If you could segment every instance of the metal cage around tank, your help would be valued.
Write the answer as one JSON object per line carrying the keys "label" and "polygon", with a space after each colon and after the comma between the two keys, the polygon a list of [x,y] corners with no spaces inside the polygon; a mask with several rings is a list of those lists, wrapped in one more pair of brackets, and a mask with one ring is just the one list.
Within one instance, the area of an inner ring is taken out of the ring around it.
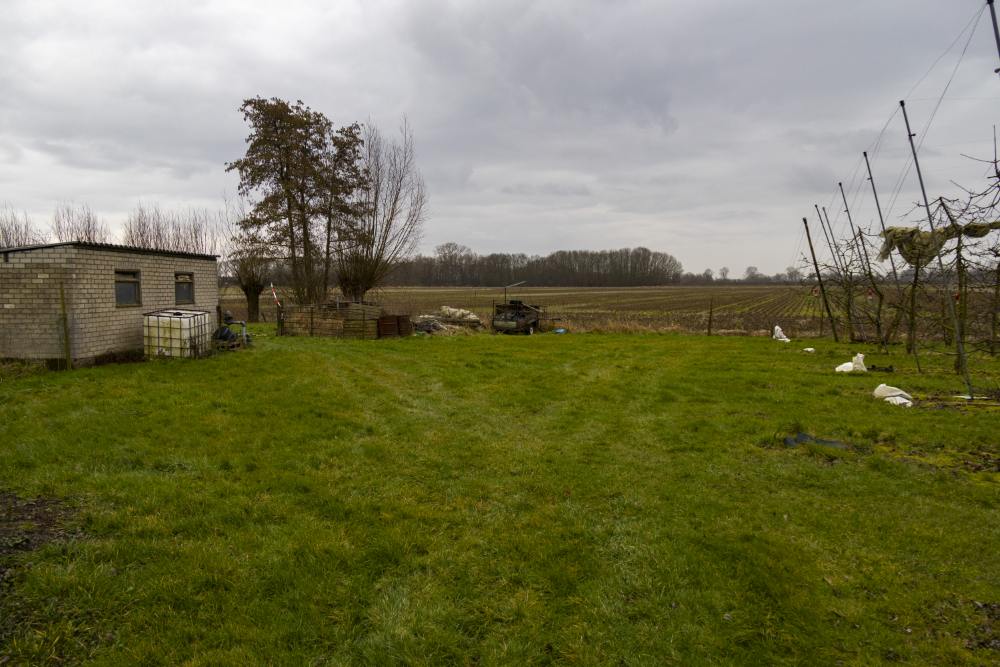
{"label": "metal cage around tank", "polygon": [[164,309],[143,314],[143,341],[145,357],[150,358],[166,357],[171,358],[196,358],[206,356],[211,353],[211,321],[209,312],[183,309]]}

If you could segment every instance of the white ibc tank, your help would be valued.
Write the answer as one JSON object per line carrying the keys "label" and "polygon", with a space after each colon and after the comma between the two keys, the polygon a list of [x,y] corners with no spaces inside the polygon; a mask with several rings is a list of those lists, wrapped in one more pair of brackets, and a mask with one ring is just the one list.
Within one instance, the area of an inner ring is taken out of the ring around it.
{"label": "white ibc tank", "polygon": [[209,313],[204,311],[166,309],[145,314],[143,328],[144,351],[147,358],[160,357],[198,357],[207,355],[210,351],[211,335]]}

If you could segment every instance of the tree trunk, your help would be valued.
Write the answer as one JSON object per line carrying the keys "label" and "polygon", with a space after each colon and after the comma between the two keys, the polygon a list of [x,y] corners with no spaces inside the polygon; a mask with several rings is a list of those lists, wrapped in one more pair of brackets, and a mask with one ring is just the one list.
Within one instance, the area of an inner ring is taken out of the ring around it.
{"label": "tree trunk", "polygon": [[304,303],[306,295],[303,290],[300,268],[298,263],[295,227],[294,207],[290,197],[286,197],[286,213],[288,225],[290,259],[293,289],[296,299],[300,303]]}
{"label": "tree trunk", "polygon": [[853,342],[858,342],[860,339],[856,333],[855,320],[854,293],[854,287],[853,278],[849,278],[845,283],[845,299],[848,328],[848,339]]}
{"label": "tree trunk", "polygon": [[241,283],[240,288],[244,293],[247,304],[247,323],[254,323],[259,322],[260,315],[259,300],[260,296],[263,292],[265,286],[251,285],[242,285]]}
{"label": "tree trunk", "polygon": [[914,274],[912,283],[910,287],[909,302],[907,310],[907,333],[906,350],[908,354],[914,353],[916,344],[916,301],[919,282],[920,270],[921,268],[919,264],[913,265]]}
{"label": "tree trunk", "polygon": [[[963,348],[966,341],[968,314],[967,302],[968,298],[968,284],[966,267],[964,262],[962,236],[958,236],[956,248],[956,266],[958,277],[957,309],[956,344]],[[967,360],[963,354],[956,354],[955,369],[957,373],[965,375]],[[953,295],[946,295],[950,298],[954,298]]]}
{"label": "tree trunk", "polygon": [[997,350],[1000,345],[1000,341],[998,341],[998,329],[1000,329],[1000,258],[998,258],[998,262],[995,270],[995,274],[993,290],[993,305],[991,319],[990,353],[993,357],[997,354]]}
{"label": "tree trunk", "polygon": [[333,213],[331,209],[327,211],[325,247],[324,256],[322,295],[322,301],[326,303],[329,289],[329,278],[331,262],[331,237],[333,229]]}

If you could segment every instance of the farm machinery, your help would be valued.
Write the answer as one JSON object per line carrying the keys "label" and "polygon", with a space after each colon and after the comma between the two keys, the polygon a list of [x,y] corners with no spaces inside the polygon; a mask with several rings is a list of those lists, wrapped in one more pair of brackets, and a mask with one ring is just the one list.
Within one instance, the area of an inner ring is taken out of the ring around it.
{"label": "farm machinery", "polygon": [[541,320],[544,318],[544,310],[543,306],[526,304],[522,301],[512,299],[500,304],[494,304],[494,312],[492,320],[492,325],[495,333],[518,334],[531,335],[539,330]]}

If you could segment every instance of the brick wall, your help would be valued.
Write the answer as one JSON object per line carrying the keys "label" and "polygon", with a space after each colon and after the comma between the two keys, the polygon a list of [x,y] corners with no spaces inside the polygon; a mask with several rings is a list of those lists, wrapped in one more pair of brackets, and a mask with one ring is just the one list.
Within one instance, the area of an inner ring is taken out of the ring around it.
{"label": "brick wall", "polygon": [[71,299],[74,248],[64,246],[25,252],[13,252],[0,255],[0,358],[33,359],[64,359],[63,337],[59,285],[64,285],[68,310]]}
{"label": "brick wall", "polygon": [[[59,280],[64,281],[73,360],[85,363],[105,354],[142,350],[142,313],[167,308],[178,308],[209,311],[212,329],[216,326],[216,307],[218,303],[218,284],[217,263],[210,259],[105,249],[82,245],[52,247],[7,253],[7,263],[0,259],[0,358],[59,359],[64,357],[62,326],[59,302]],[[115,271],[139,271],[141,304],[136,306],[117,306],[115,296]],[[175,304],[175,276],[177,272],[193,273],[195,304]]]}

